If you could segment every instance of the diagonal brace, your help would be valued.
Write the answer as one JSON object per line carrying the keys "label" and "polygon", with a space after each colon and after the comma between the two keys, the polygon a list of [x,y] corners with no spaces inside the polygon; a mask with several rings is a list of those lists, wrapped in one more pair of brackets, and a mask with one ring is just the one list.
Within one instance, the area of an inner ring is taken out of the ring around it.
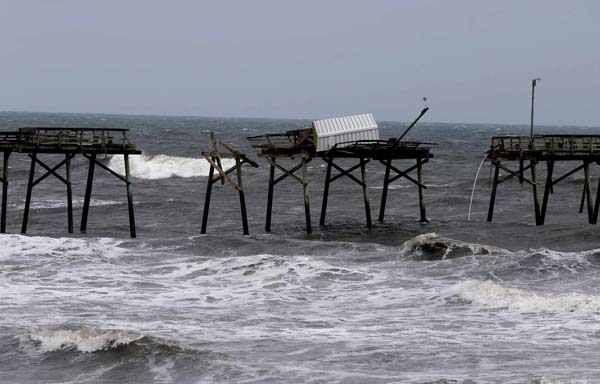
{"label": "diagonal brace", "polygon": [[90,160],[92,160],[99,166],[114,176],[121,180],[127,184],[128,184],[132,183],[129,181],[124,177],[114,171],[96,159],[92,159],[88,154],[83,154],[83,156]]}
{"label": "diagonal brace", "polygon": [[243,164],[243,161],[237,164],[226,171],[225,171],[219,166],[218,162],[213,161],[210,157],[204,156],[207,161],[212,166],[216,169],[220,176],[208,182],[212,183],[217,182],[222,179],[232,185],[236,190],[241,191],[240,187],[236,184],[229,178],[228,173],[230,173],[237,169],[237,168]]}
{"label": "diagonal brace", "polygon": [[[66,158],[53,167],[51,168],[44,163],[36,157],[34,157],[29,153],[29,157],[33,159],[37,163],[48,171],[43,175],[33,182],[32,187],[38,184],[50,175],[54,175],[58,179],[66,185],[68,184],[67,180],[57,173],[55,172],[60,168],[67,162]],[[69,154],[68,157],[70,160],[76,156],[73,154]]]}
{"label": "diagonal brace", "polygon": [[[427,186],[420,183],[416,180],[407,174],[410,172],[414,170],[419,166],[418,164],[414,165],[403,171],[402,171],[390,164],[390,169],[395,170],[393,171],[397,173],[397,175],[393,177],[389,180],[389,184],[402,177],[403,177],[415,184],[424,189],[427,189]],[[426,159],[420,164],[422,165],[428,162],[428,159]],[[386,165],[382,160],[379,161],[383,164]]]}
{"label": "diagonal brace", "polygon": [[587,165],[591,163],[592,162],[584,162],[584,164],[579,166],[572,170],[568,172],[562,176],[552,181],[552,185],[554,185],[565,179],[569,176],[577,172],[582,169]]}
{"label": "diagonal brace", "polygon": [[[267,158],[268,162],[275,167],[285,173],[281,175],[273,181],[273,185],[275,185],[281,181],[282,181],[288,177],[291,177],[304,186],[305,182],[302,179],[295,175],[294,173],[303,168],[303,162],[290,169],[287,169],[282,166],[274,161],[270,158]],[[310,162],[313,158],[309,158],[304,162],[306,163]]]}
{"label": "diagonal brace", "polygon": [[[531,168],[531,164],[524,166],[522,170],[514,171],[504,166],[499,163],[497,163],[498,168],[499,168],[509,173],[509,174],[499,178],[496,184],[500,184],[515,177],[519,177],[520,178],[524,171],[525,171]],[[534,184],[532,181],[522,176],[522,180],[533,186]]]}
{"label": "diagonal brace", "polygon": [[360,163],[346,170],[345,170],[336,164],[331,160],[327,158],[323,158],[326,162],[339,171],[340,173],[329,180],[330,183],[339,178],[346,176],[361,186],[365,187],[364,183],[360,180],[350,173],[356,169],[357,169],[363,165],[365,165],[370,162],[370,159],[362,160],[361,159]]}

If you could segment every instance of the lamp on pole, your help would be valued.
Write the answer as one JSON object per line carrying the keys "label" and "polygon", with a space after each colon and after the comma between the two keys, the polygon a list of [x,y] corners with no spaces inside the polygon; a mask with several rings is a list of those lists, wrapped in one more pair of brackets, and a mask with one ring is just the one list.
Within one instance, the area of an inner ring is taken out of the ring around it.
{"label": "lamp on pole", "polygon": [[530,147],[533,148],[533,139],[534,131],[533,133],[534,121],[534,110],[535,92],[535,88],[537,84],[537,82],[541,80],[540,78],[536,78],[532,80],[532,88],[531,107],[531,111],[530,132]]}

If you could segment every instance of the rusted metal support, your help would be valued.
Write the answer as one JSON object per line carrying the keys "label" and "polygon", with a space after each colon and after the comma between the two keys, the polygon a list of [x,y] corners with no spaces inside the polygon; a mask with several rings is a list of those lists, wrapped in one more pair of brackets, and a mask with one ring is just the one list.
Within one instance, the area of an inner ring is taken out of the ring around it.
{"label": "rusted metal support", "polygon": [[385,173],[383,186],[380,207],[378,221],[382,223],[384,222],[384,219],[387,199],[387,195],[390,182],[389,180],[390,176],[392,159],[388,158],[385,162]]}
{"label": "rusted metal support", "polygon": [[422,167],[423,162],[421,158],[417,158],[418,188],[419,195],[420,213],[420,223],[427,223],[429,222],[427,218],[424,198],[424,194],[425,186],[423,178]]}
{"label": "rusted metal support", "polygon": [[535,217],[536,225],[542,225],[541,216],[539,196],[538,190],[536,170],[536,160],[530,160],[531,168],[531,176],[533,195],[534,203]]}
{"label": "rusted metal support", "polygon": [[547,161],[547,174],[545,184],[543,199],[541,211],[538,225],[543,225],[545,221],[546,212],[548,203],[549,195],[551,192],[553,183],[552,179],[554,167],[554,160]]}
{"label": "rusted metal support", "polygon": [[329,157],[326,161],[327,162],[327,166],[325,182],[322,202],[322,206],[320,218],[320,225],[323,226],[325,225],[325,220],[326,216],[327,206],[329,190],[329,186],[331,182],[331,174],[333,158]]}
{"label": "rusted metal support", "polygon": [[80,226],[80,232],[85,233],[87,229],[87,223],[91,197],[94,175],[96,159],[96,154],[91,154],[89,158],[88,173],[83,207],[82,212],[82,216]]}
{"label": "rusted metal support", "polygon": [[494,170],[494,174],[492,182],[492,188],[489,206],[487,220],[489,222],[491,222],[493,217],[494,208],[496,196],[498,181],[499,180],[500,162],[498,161],[493,161],[492,163],[495,169]]}
{"label": "rusted metal support", "polygon": [[131,238],[136,238],[136,228],[135,223],[133,202],[132,191],[132,186],[130,173],[129,156],[128,154],[124,154],[125,176],[126,180],[126,184],[128,205],[129,221],[130,229],[130,234]]}
{"label": "rusted metal support", "polygon": [[215,169],[211,162],[210,166],[208,178],[207,187],[205,195],[205,199],[203,213],[201,232],[201,234],[206,234],[207,224],[210,205],[214,173]]}
{"label": "rusted metal support", "polygon": [[366,165],[365,167],[366,162],[364,158],[360,158],[360,162],[361,174],[363,194],[365,207],[366,221],[367,228],[372,228],[372,221],[371,217],[370,204],[368,196],[368,189],[366,175]]}
{"label": "rusted metal support", "polygon": [[32,192],[34,180],[34,176],[36,160],[36,153],[32,153],[34,154],[30,154],[31,160],[30,170],[29,174],[28,185],[26,194],[26,198],[24,210],[23,217],[21,232],[22,234],[26,234],[28,223],[28,219]]}
{"label": "rusted metal support", "polygon": [[8,187],[8,163],[11,152],[6,150],[3,154],[3,168],[1,180],[2,184],[2,200],[0,218],[0,233],[6,233],[6,213],[7,209]]}

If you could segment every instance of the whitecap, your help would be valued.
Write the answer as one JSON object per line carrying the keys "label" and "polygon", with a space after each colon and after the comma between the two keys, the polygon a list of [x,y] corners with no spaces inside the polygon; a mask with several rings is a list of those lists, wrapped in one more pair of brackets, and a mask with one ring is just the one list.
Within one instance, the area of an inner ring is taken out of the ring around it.
{"label": "whitecap", "polygon": [[55,330],[43,329],[38,329],[30,331],[29,338],[44,352],[62,351],[74,349],[80,352],[88,353],[117,348],[121,346],[127,345],[142,338],[142,334],[133,333],[117,330],[95,330],[91,329],[75,330],[69,330],[59,329]]}
{"label": "whitecap", "polygon": [[[204,176],[208,176],[210,167],[210,164],[204,159],[173,156],[168,156],[163,154],[157,155],[142,155],[136,156],[130,156],[130,170],[133,177],[144,179],[162,179],[176,176],[184,178]],[[122,155],[116,155],[111,157],[108,167],[122,175],[126,174]],[[230,159],[221,159],[223,167],[227,168],[235,165],[234,160]]]}
{"label": "whitecap", "polygon": [[467,279],[452,286],[447,291],[448,295],[456,296],[471,303],[485,308],[500,309],[505,308],[512,311],[523,313],[536,313],[540,312],[551,313],[600,313],[600,296],[589,295],[578,293],[537,292],[518,288],[507,287],[488,280]]}

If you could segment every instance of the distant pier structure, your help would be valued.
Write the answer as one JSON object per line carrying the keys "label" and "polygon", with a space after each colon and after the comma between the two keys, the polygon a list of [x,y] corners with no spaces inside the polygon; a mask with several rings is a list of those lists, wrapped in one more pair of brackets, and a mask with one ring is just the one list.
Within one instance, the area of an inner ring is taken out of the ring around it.
{"label": "distant pier structure", "polygon": [[[65,184],[67,197],[67,216],[68,232],[73,234],[72,179],[71,161],[77,155],[81,155],[87,159],[89,163],[85,195],[80,226],[81,232],[85,232],[87,228],[87,222],[96,165],[125,183],[128,203],[130,231],[131,238],[135,238],[136,234],[129,160],[129,155],[138,155],[142,153],[129,140],[127,136],[128,129],[114,128],[72,128],[50,127],[29,127],[10,132],[0,132],[0,150],[3,154],[3,166],[0,180],[2,184],[2,200],[0,216],[0,233],[6,233],[6,217],[9,177],[8,172],[10,155],[14,153],[27,154],[31,159],[21,232],[26,234],[33,188],[49,176],[53,176]],[[125,171],[124,177],[97,160],[97,155],[123,155]],[[64,158],[55,165],[48,165],[41,159],[42,155],[58,155]],[[36,168],[38,164],[45,172],[36,178]],[[65,168],[64,176],[57,172],[63,167]]]}
{"label": "distant pier structure", "polygon": [[[420,210],[420,222],[427,222],[424,194],[425,186],[422,167],[433,156],[430,151],[432,143],[402,141],[406,135],[429,109],[425,107],[399,138],[380,139],[378,125],[371,114],[348,116],[314,121],[310,128],[275,134],[256,136],[248,138],[260,156],[266,159],[270,165],[265,228],[267,233],[271,231],[274,189],[277,184],[288,178],[297,182],[302,186],[305,210],[306,232],[311,234],[312,228],[309,198],[309,182],[307,164],[315,158],[321,158],[327,166],[319,225],[325,225],[330,184],[339,179],[346,177],[361,187],[363,195],[366,223],[367,228],[372,228],[372,220],[366,173],[366,165],[372,161],[379,162],[386,167],[378,219],[382,223],[384,219],[389,185],[399,178],[404,178],[418,186]],[[394,162],[412,160],[414,164],[405,169],[400,169]],[[355,164],[345,169],[339,162],[340,159],[354,160]],[[291,166],[283,166],[282,160],[295,161]],[[352,173],[357,170],[361,170],[358,177]],[[413,171],[417,173],[416,177],[410,176]],[[302,171],[300,177],[295,173]]]}
{"label": "distant pier structure", "polygon": [[[581,213],[587,208],[588,223],[597,224],[600,205],[600,179],[596,192],[596,196],[592,196],[590,165],[600,162],[600,135],[583,135],[556,134],[552,135],[508,136],[492,137],[491,147],[487,154],[487,159],[492,162],[493,170],[492,186],[487,221],[493,221],[494,207],[498,186],[508,180],[517,179],[521,184],[526,183],[532,187],[532,193],[536,225],[544,225],[548,204],[555,185],[581,170],[584,172],[584,180],[579,211]],[[546,165],[546,177],[543,187],[543,194],[540,201],[538,174],[538,165]],[[555,164],[565,162],[574,165],[571,170],[557,177],[554,173]]]}

